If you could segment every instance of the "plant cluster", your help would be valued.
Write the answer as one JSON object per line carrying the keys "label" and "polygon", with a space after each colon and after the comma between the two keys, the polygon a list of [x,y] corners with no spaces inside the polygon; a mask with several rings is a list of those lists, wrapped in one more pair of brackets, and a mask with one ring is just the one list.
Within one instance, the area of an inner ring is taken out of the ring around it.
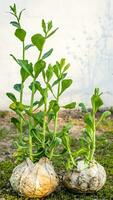
{"label": "plant cluster", "polygon": [[[70,66],[64,58],[54,64],[47,64],[46,59],[52,54],[53,50],[52,48],[46,52],[44,51],[45,47],[45,44],[52,35],[56,32],[58,28],[53,30],[53,26],[52,21],[46,23],[43,19],[41,24],[43,33],[38,33],[34,34],[31,38],[31,44],[26,44],[26,32],[21,24],[21,20],[23,9],[18,15],[17,9],[15,4],[12,6],[10,6],[11,14],[15,17],[15,21],[9,22],[16,28],[15,32],[15,36],[18,38],[22,45],[22,57],[18,59],[14,55],[10,54],[20,68],[20,77],[21,83],[14,85],[14,89],[19,93],[19,99],[12,93],[6,93],[12,102],[10,108],[16,113],[18,117],[13,117],[11,120],[17,128],[19,133],[19,139],[20,140],[16,141],[17,151],[15,154],[17,158],[22,160],[27,157],[34,161],[38,159],[43,156],[47,156],[51,160],[53,156],[57,156],[56,151],[57,147],[62,144],[62,137],[58,131],[58,114],[61,107],[68,109],[74,109],[77,103],[73,102],[63,106],[60,105],[60,98],[63,93],[70,87],[72,83],[71,79],[67,78],[67,73]],[[32,80],[28,88],[30,89],[31,93],[30,102],[28,105],[24,104],[23,98],[24,96],[24,89],[25,83],[27,79]],[[26,52],[30,47],[35,47],[38,51],[36,61],[34,64],[26,58]],[[49,125],[52,120],[54,124],[54,128],[55,129],[51,130]],[[24,130],[24,126],[26,126],[28,131],[28,135]],[[37,93],[38,95],[38,100],[34,100]],[[51,94],[52,94],[52,98],[50,99]],[[41,77],[41,82],[39,81]]]}
{"label": "plant cluster", "polygon": [[95,88],[94,93],[91,98],[91,111],[88,111],[84,104],[82,103],[79,104],[79,106],[83,109],[81,110],[85,113],[84,117],[85,127],[83,131],[83,133],[79,140],[80,146],[79,150],[76,150],[72,151],[71,148],[71,143],[69,135],[69,134],[66,133],[69,132],[70,126],[66,126],[66,129],[64,129],[65,136],[64,136],[63,140],[65,139],[64,145],[65,145],[67,151],[69,156],[68,155],[67,165],[67,169],[72,169],[72,168],[77,166],[77,163],[78,159],[82,159],[87,164],[94,160],[94,155],[96,147],[96,130],[97,128],[101,123],[103,121],[112,114],[111,113],[110,111],[104,111],[97,119],[96,115],[100,108],[103,106],[103,102],[101,97],[102,93],[100,93],[99,88]]}

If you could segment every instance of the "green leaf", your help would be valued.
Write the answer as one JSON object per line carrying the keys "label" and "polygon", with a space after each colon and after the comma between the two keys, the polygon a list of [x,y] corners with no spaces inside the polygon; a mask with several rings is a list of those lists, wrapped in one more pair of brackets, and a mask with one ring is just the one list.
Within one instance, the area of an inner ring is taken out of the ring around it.
{"label": "green leaf", "polygon": [[29,88],[32,92],[33,88],[33,83],[34,85],[34,94],[36,91],[35,85],[32,81],[30,85],[29,84]]}
{"label": "green leaf", "polygon": [[33,77],[33,70],[32,63],[28,63],[28,61],[26,60],[20,60],[18,59],[17,61],[20,66],[30,75]]}
{"label": "green leaf", "polygon": [[49,103],[49,105],[48,114],[52,109],[55,114],[60,110],[60,108],[56,100],[51,100]]}
{"label": "green leaf", "polygon": [[11,11],[13,11],[16,15],[16,4],[14,2],[13,6],[10,6]]}
{"label": "green leaf", "polygon": [[64,72],[68,70],[70,66],[70,64],[67,64],[64,68],[63,72]]}
{"label": "green leaf", "polygon": [[41,60],[37,61],[39,62],[36,62],[35,66],[34,64],[35,77],[36,79],[39,75],[39,74],[43,71],[46,66],[46,65],[45,61]]}
{"label": "green leaf", "polygon": [[15,95],[12,93],[6,93],[7,96],[15,103],[17,101]]}
{"label": "green leaf", "polygon": [[45,34],[46,34],[46,24],[43,18],[42,21],[42,27]]}
{"label": "green leaf", "polygon": [[29,44],[27,45],[26,45],[24,49],[27,50],[31,47],[35,46],[33,44]]}
{"label": "green leaf", "polygon": [[68,88],[69,88],[72,83],[72,80],[70,79],[66,79],[62,81],[61,93],[59,94],[61,94]]}
{"label": "green leaf", "polygon": [[96,127],[103,121],[112,114],[111,113],[110,111],[106,111],[104,112],[103,112],[99,120],[96,125]]}
{"label": "green leaf", "polygon": [[47,37],[48,38],[54,34],[58,29],[57,27],[55,30],[50,33]]}
{"label": "green leaf", "polygon": [[53,67],[50,65],[49,65],[47,70],[46,71],[47,82],[49,82],[51,79],[53,75]]}
{"label": "green leaf", "polygon": [[35,101],[33,104],[33,106],[35,106],[39,104],[39,101]]}
{"label": "green leaf", "polygon": [[57,137],[53,139],[49,147],[49,151],[55,148],[60,145],[61,145],[62,141],[61,138]]}
{"label": "green leaf", "polygon": [[74,109],[76,106],[76,102],[73,102],[64,106],[63,107],[63,108],[68,109]]}
{"label": "green leaf", "polygon": [[97,95],[93,95],[91,98],[92,105],[94,113],[96,113],[98,110],[103,104],[103,102],[101,98],[99,98],[101,97]]}
{"label": "green leaf", "polygon": [[16,28],[15,35],[19,40],[23,42],[25,40],[26,32],[25,30],[18,28],[17,30]]}
{"label": "green leaf", "polygon": [[59,78],[59,69],[57,64],[53,66],[53,70],[57,78]]}
{"label": "green leaf", "polygon": [[56,85],[60,82],[61,78],[58,78],[57,80],[53,82],[52,87]]}
{"label": "green leaf", "polygon": [[20,24],[19,23],[15,21],[12,21],[9,23],[15,27],[19,28],[20,30]]}
{"label": "green leaf", "polygon": [[26,82],[25,81],[30,75],[23,69],[25,68],[21,68],[21,71],[20,71],[22,79],[22,82]]}
{"label": "green leaf", "polygon": [[38,49],[40,51],[41,51],[43,47],[45,40],[45,38],[40,34],[36,34],[32,36],[31,40],[34,46],[35,45]]}
{"label": "green leaf", "polygon": [[20,20],[21,16],[24,10],[25,12],[25,9],[24,9],[22,9],[19,14],[19,18],[18,16],[20,22]]}
{"label": "green leaf", "polygon": [[[23,64],[21,64],[21,61],[24,62],[25,65],[28,66],[29,69],[32,72],[33,70],[31,64],[28,64],[28,61],[26,60],[23,61],[23,60],[19,60],[15,58],[15,56],[11,54],[10,55],[17,62],[17,64],[19,64],[21,66],[21,70],[20,73],[21,73],[21,77],[22,77],[22,82],[24,82],[30,76],[30,73],[28,72],[28,70],[26,71],[25,67],[23,66]],[[22,66],[21,65],[22,65]],[[29,66],[28,66],[29,65]]]}
{"label": "green leaf", "polygon": [[21,91],[21,84],[15,84],[14,87],[15,90],[19,92]]}
{"label": "green leaf", "polygon": [[43,126],[44,112],[40,111],[40,112],[34,114],[33,116],[35,120],[36,120],[39,125],[40,123],[41,128]]}
{"label": "green leaf", "polygon": [[52,108],[55,114],[60,110],[60,108],[57,102],[53,105],[53,108]]}
{"label": "green leaf", "polygon": [[52,26],[52,21],[49,21],[48,24],[48,32],[51,30],[53,25]]}
{"label": "green leaf", "polygon": [[79,107],[80,107],[82,112],[84,113],[88,112],[86,107],[84,103],[80,102],[82,103],[79,103]]}
{"label": "green leaf", "polygon": [[91,113],[87,113],[84,118],[84,122],[90,127],[93,129],[93,122],[92,118]]}
{"label": "green leaf", "polygon": [[12,116],[11,121],[18,129],[19,131],[20,129],[20,122],[17,118],[13,117]]}
{"label": "green leaf", "polygon": [[42,106],[44,102],[44,98],[42,97],[39,102],[38,104],[38,108]]}
{"label": "green leaf", "polygon": [[42,56],[42,59],[44,59],[48,57],[52,54],[53,50],[53,48],[52,48]]}

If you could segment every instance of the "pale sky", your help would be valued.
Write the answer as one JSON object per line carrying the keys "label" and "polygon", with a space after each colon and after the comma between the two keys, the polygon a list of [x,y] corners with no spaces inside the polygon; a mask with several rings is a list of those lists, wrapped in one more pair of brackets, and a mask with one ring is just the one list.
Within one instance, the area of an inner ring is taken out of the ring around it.
{"label": "pale sky", "polygon": [[[26,9],[23,16],[23,25],[27,32],[27,41],[25,42],[30,42],[31,35],[41,31],[40,27],[41,19],[49,20],[53,20],[54,27],[59,27],[59,29],[55,35],[50,39],[46,47],[47,49],[52,47],[54,50],[53,54],[48,62],[55,63],[56,60],[66,56],[68,62],[72,63],[71,64],[69,75],[73,80],[73,84],[69,91],[62,97],[61,102],[65,102],[67,103],[71,101],[84,102],[89,106],[89,97],[91,96],[92,92],[95,87],[100,87],[104,94],[103,99],[104,97],[105,106],[111,106],[113,101],[113,79],[112,75],[113,69],[113,62],[112,58],[113,46],[113,10],[110,8],[113,7],[113,0],[41,0],[14,0],[16,1],[8,0],[1,0],[0,3],[0,39],[1,37],[0,46],[1,51],[0,56],[0,109],[7,109],[10,102],[4,93],[13,91],[13,86],[15,83],[19,83],[20,79],[19,74],[19,68],[14,61],[10,58],[9,54],[13,54],[20,59],[21,55],[21,45],[19,41],[15,38],[14,33],[14,28],[10,25],[10,21],[14,18],[8,14],[10,4],[11,5],[15,2],[17,5],[18,9]],[[34,63],[36,59],[36,49],[31,50],[27,53],[27,57]],[[24,98],[26,103],[29,101],[29,91],[26,90]]]}

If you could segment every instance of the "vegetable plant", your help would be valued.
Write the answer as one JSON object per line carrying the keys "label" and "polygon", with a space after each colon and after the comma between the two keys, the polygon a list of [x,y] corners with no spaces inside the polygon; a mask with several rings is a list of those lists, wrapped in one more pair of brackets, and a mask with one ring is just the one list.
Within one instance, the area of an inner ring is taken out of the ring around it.
{"label": "vegetable plant", "polygon": [[109,117],[111,113],[112,112],[108,111],[103,112],[99,118],[96,118],[96,115],[99,110],[103,105],[103,102],[101,97],[102,93],[100,93],[99,88],[95,88],[94,93],[91,98],[91,104],[92,108],[91,111],[88,112],[88,111],[83,103],[81,103],[79,104],[85,113],[84,119],[85,125],[82,136],[80,138],[80,146],[79,150],[77,150],[73,151],[71,148],[71,140],[68,133],[70,128],[70,123],[68,126],[64,127],[62,139],[63,141],[64,147],[69,156],[67,161],[66,168],[69,170],[77,166],[77,162],[78,158],[80,158],[84,160],[86,164],[89,164],[93,159],[94,161],[94,155],[96,147],[96,130],[97,128],[101,123],[104,120],[108,117]]}
{"label": "vegetable plant", "polygon": [[[20,99],[16,98],[15,94],[11,93],[6,93],[12,102],[10,108],[15,111],[18,117],[13,117],[11,120],[15,125],[19,131],[20,135],[19,140],[15,142],[17,147],[17,151],[15,155],[17,159],[22,160],[28,157],[34,161],[38,159],[43,156],[47,156],[51,160],[53,156],[57,156],[56,151],[57,147],[62,144],[62,137],[58,129],[58,115],[60,108],[71,109],[75,108],[76,103],[72,102],[66,105],[60,105],[60,99],[61,95],[71,86],[73,80],[66,78],[68,70],[70,66],[64,58],[54,64],[47,64],[46,59],[53,53],[53,47],[45,52],[45,44],[52,35],[56,32],[58,28],[54,29],[53,28],[52,20],[46,23],[44,19],[41,21],[42,33],[38,33],[34,34],[31,38],[31,44],[26,45],[25,41],[27,32],[23,28],[21,24],[21,18],[23,10],[18,14],[17,9],[15,4],[12,6],[10,6],[11,14],[15,17],[15,21],[11,21],[11,24],[16,28],[15,32],[15,36],[19,39],[22,44],[22,57],[18,59],[12,53],[11,56],[20,68],[20,73],[21,83],[14,85],[14,89],[20,93]],[[30,103],[26,105],[23,101],[25,83],[27,79],[32,80],[28,88],[31,92]],[[37,55],[35,63],[32,62],[26,58],[26,52],[30,47],[34,47],[37,51]],[[52,120],[54,126],[54,130],[51,130],[49,125]],[[36,94],[38,94],[38,99],[36,99]],[[24,127],[24,126],[26,127],[26,132]]]}

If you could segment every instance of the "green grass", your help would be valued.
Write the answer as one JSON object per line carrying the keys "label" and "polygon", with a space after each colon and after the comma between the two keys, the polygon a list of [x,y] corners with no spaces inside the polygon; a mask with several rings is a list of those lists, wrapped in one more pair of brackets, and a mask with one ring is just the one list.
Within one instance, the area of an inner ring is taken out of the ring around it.
{"label": "green grass", "polygon": [[[62,184],[60,185],[56,191],[44,199],[49,200],[96,200],[112,200],[113,198],[113,133],[111,132],[109,132],[97,137],[97,148],[95,156],[97,161],[105,167],[107,174],[107,180],[105,186],[98,192],[94,194],[74,194],[66,190],[66,188],[64,188]],[[7,160],[0,162],[0,198],[5,198],[5,200],[28,200],[28,198],[20,197],[15,193],[13,191],[10,185],[9,180],[10,176],[15,165],[13,160],[11,160],[7,159]],[[58,159],[54,161],[54,165],[57,172],[61,171],[61,173],[64,169],[65,161],[60,159]],[[77,142],[77,140],[73,140],[73,144],[76,148]]]}

